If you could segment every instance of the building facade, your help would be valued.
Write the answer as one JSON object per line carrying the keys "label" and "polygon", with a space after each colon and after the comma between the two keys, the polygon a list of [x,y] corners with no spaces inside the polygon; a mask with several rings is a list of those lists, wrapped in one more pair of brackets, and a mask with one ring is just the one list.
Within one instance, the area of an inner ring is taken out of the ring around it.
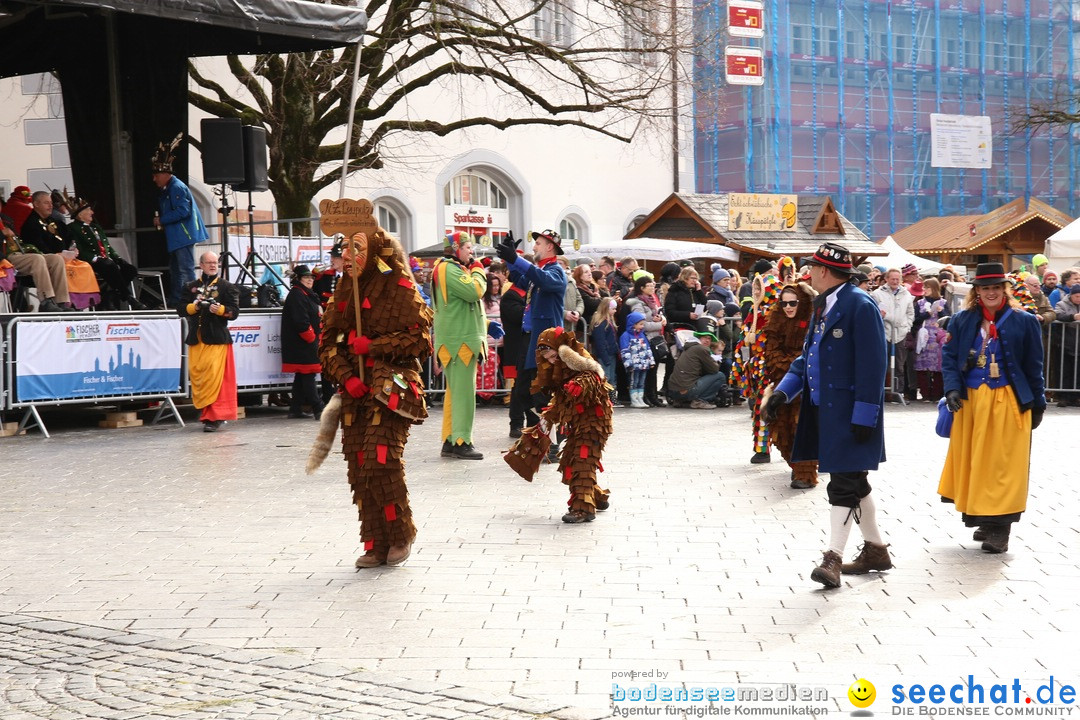
{"label": "building facade", "polygon": [[[831,195],[839,211],[870,236],[878,239],[930,216],[986,213],[1014,199],[1037,197],[1073,217],[1080,213],[1080,192],[1076,188],[1080,142],[1064,128],[1034,132],[1017,127],[1031,108],[1074,97],[1079,81],[1074,30],[1080,16],[1072,0],[834,0],[764,0],[764,38],[732,38],[724,32],[728,14],[726,0],[699,0],[694,7],[699,31],[722,33],[726,44],[759,48],[764,58],[764,84],[754,87],[726,83],[723,43],[694,65],[695,109],[694,149],[697,191],[800,192]],[[991,168],[932,167],[931,114],[990,117],[992,132]],[[1063,107],[1076,111],[1073,100]]]}

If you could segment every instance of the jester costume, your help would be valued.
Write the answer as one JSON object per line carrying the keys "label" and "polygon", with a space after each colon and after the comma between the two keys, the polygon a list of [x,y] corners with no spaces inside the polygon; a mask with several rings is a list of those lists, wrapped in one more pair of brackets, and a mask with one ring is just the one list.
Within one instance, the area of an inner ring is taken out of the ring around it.
{"label": "jester costume", "polygon": [[[764,333],[764,348],[763,357],[768,393],[781,382],[792,362],[802,354],[803,347],[813,312],[813,299],[817,294],[807,283],[783,286],[780,295],[793,291],[798,297],[798,305],[794,317],[788,318],[779,302],[775,303],[769,313],[768,320]],[[780,451],[783,458],[791,467],[791,487],[799,489],[811,488],[818,484],[816,460],[792,461],[791,454],[801,403],[801,395],[777,410],[775,420],[767,424],[770,440]]]}
{"label": "jester costume", "polygon": [[339,388],[343,451],[348,465],[348,478],[359,513],[365,554],[356,560],[356,568],[401,564],[408,556],[416,533],[406,487],[403,455],[410,424],[421,422],[427,415],[420,372],[422,363],[430,354],[431,313],[416,288],[400,245],[380,229],[369,238],[359,232],[350,239],[343,255],[345,271],[325,312],[319,353],[323,371]]}
{"label": "jester costume", "polygon": [[742,336],[736,346],[732,374],[743,397],[748,399],[753,421],[755,462],[767,462],[770,444],[768,428],[761,415],[761,405],[765,388],[768,384],[764,359],[765,340],[763,332],[768,319],[768,313],[777,300],[782,283],[774,274],[756,276],[753,281],[755,291],[754,302],[749,315],[744,323]]}
{"label": "jester costume", "polygon": [[[601,457],[604,446],[613,430],[610,389],[603,370],[571,332],[555,327],[542,332],[536,342],[537,375],[531,387],[533,393],[551,393],[550,404],[541,412],[541,422],[552,428],[558,428],[566,440],[560,453],[558,467],[564,484],[569,487],[568,513],[561,519],[568,523],[592,522],[597,511],[607,509],[609,493],[597,485],[597,473],[602,470]],[[558,357],[552,362],[543,356],[546,348],[556,350]]]}
{"label": "jester costume", "polygon": [[471,236],[462,231],[446,237],[445,250],[448,254],[436,261],[432,275],[432,290],[434,310],[434,339],[437,344],[436,356],[445,374],[446,389],[442,428],[443,456],[482,460],[482,455],[471,448],[476,405],[477,375],[478,360],[486,353],[486,320],[481,299],[486,291],[487,281],[485,270],[480,263],[472,260],[467,268],[456,253],[464,243],[471,241]]}

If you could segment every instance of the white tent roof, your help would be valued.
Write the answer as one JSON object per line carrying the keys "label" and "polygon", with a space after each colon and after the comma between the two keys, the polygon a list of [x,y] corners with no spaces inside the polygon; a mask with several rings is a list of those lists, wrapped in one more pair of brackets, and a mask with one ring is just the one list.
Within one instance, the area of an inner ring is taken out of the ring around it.
{"label": "white tent roof", "polygon": [[1045,255],[1049,258],[1049,268],[1058,272],[1069,267],[1080,265],[1080,219],[1077,219],[1052,235],[1045,242]]}
{"label": "white tent roof", "polygon": [[723,245],[664,239],[642,238],[627,240],[623,239],[606,242],[592,242],[582,245],[580,250],[576,251],[564,244],[564,249],[568,258],[590,257],[595,260],[604,255],[611,255],[617,258],[630,257],[640,260],[666,261],[671,262],[683,259],[702,258],[725,260],[737,262],[740,254],[731,248]]}
{"label": "white tent roof", "polygon": [[[885,257],[871,258],[872,264],[882,266],[887,269],[894,268],[898,269],[909,263],[914,264],[921,274],[938,273],[945,265],[911,253],[903,248],[889,235],[880,244],[889,254]],[[966,271],[965,267],[953,265],[955,269],[962,273]]]}

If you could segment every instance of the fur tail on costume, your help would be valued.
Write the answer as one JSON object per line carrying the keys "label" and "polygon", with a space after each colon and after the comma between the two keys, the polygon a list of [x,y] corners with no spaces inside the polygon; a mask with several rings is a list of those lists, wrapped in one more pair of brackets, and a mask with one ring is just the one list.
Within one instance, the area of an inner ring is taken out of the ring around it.
{"label": "fur tail on costume", "polygon": [[311,474],[320,467],[327,456],[336,437],[339,423],[341,407],[341,400],[339,395],[335,393],[326,405],[321,414],[319,431],[309,454],[306,466],[306,474]]}

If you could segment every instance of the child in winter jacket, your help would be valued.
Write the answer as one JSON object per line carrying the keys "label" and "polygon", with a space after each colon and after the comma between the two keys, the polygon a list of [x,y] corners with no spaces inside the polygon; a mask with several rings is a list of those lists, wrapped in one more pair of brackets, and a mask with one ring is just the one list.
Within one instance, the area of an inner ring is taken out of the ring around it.
{"label": "child in winter jacket", "polygon": [[638,312],[631,312],[627,317],[626,325],[627,329],[620,338],[620,351],[622,360],[630,379],[630,386],[631,406],[637,408],[645,408],[649,406],[644,402],[644,389],[647,372],[655,363],[651,347],[644,334],[645,320],[644,315]]}
{"label": "child in winter jacket", "polygon": [[[616,328],[615,310],[619,306],[615,300],[601,297],[601,301],[591,319],[591,353],[604,369],[607,378],[609,383],[614,383],[616,376],[616,363],[620,355],[619,338]],[[610,393],[613,406],[620,407],[617,403],[617,394],[613,387]]]}

